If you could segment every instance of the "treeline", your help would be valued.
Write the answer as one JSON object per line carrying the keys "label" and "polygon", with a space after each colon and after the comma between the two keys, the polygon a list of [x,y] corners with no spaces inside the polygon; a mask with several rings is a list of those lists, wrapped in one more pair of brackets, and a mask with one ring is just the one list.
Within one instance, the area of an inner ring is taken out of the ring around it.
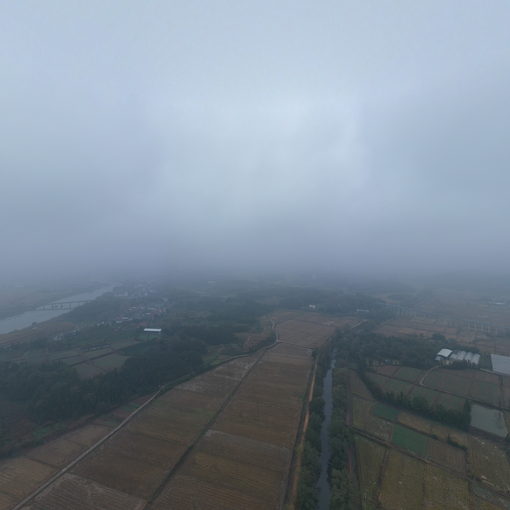
{"label": "treeline", "polygon": [[53,422],[89,414],[100,414],[139,394],[144,394],[156,390],[159,385],[199,371],[203,368],[203,356],[207,350],[203,343],[198,341],[156,342],[147,347],[144,352],[128,359],[121,368],[88,380],[81,380],[74,369],[60,362],[36,365],[5,362],[0,364],[0,393],[10,401],[24,403],[32,419],[40,423]]}
{"label": "treeline", "polygon": [[330,432],[331,458],[329,468],[329,477],[331,488],[330,510],[359,510],[359,498],[355,474],[349,471],[354,468],[350,463],[350,454],[354,449],[352,434],[346,422],[346,417],[348,402],[346,372],[341,369],[334,369],[333,374],[333,411]]}
{"label": "treeline", "polygon": [[382,364],[392,361],[404,365],[422,369],[426,369],[434,366],[436,353],[443,347],[457,348],[457,344],[452,341],[448,341],[441,335],[434,335],[430,338],[416,337],[401,338],[384,336],[369,330],[364,330],[357,332],[339,332],[335,338],[335,344],[343,356],[355,364],[367,367],[373,364]]}
{"label": "treeline", "polygon": [[356,368],[360,377],[375,397],[398,407],[404,408],[431,419],[463,429],[468,428],[471,420],[471,410],[470,403],[466,400],[462,410],[447,409],[440,404],[431,404],[422,396],[410,397],[402,393],[386,392],[368,376],[371,366],[392,362],[421,369],[427,369],[434,366],[436,353],[443,347],[458,348],[455,342],[446,340],[442,335],[435,334],[428,338],[413,338],[386,337],[369,330],[363,330],[358,332],[339,332],[335,338],[335,344],[338,352]]}
{"label": "treeline", "polygon": [[410,397],[400,392],[397,394],[385,391],[369,377],[369,373],[363,367],[359,367],[358,374],[375,398],[389,403],[397,407],[404,408],[423,416],[445,424],[454,426],[465,430],[468,429],[471,421],[471,406],[469,400],[465,400],[462,410],[448,409],[440,404],[434,404],[430,405],[426,398],[419,396]]}
{"label": "treeline", "polygon": [[327,348],[316,351],[315,355],[318,356],[317,365],[313,395],[309,408],[309,419],[304,444],[297,497],[296,508],[300,510],[315,510],[318,502],[318,491],[317,484],[320,476],[321,468],[320,460],[321,452],[321,429],[324,418],[323,381],[325,375],[329,367],[331,356],[331,351]]}

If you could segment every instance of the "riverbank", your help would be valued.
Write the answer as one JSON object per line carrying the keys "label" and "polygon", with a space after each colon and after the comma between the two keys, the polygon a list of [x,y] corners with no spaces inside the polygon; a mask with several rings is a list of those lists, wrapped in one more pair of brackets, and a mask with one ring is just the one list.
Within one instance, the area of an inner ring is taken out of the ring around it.
{"label": "riverbank", "polygon": [[[31,326],[35,323],[45,322],[65,314],[70,309],[42,310],[33,309],[11,316],[0,319],[0,335],[11,333]],[[54,301],[42,303],[37,301],[37,306],[56,303],[80,301],[91,301],[112,290],[114,286],[108,285],[88,291],[66,296]]]}

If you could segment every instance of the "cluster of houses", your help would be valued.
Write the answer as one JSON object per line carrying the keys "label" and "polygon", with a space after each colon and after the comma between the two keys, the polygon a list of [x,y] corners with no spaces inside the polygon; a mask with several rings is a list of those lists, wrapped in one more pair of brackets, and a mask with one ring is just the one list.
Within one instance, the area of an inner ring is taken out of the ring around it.
{"label": "cluster of houses", "polygon": [[456,363],[462,362],[474,366],[478,366],[480,361],[480,354],[463,350],[459,351],[453,351],[446,348],[442,348],[437,354],[435,360],[444,365],[450,365]]}

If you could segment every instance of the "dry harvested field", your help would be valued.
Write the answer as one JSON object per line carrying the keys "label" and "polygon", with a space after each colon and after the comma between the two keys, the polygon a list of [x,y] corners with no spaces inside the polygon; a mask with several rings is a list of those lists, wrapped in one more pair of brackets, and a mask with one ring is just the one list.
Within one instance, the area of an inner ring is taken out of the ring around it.
{"label": "dry harvested field", "polygon": [[420,461],[412,457],[403,454],[395,450],[390,450],[387,463],[384,470],[380,492],[380,501],[384,509],[393,510],[421,509],[424,498],[423,486],[424,464]]}
{"label": "dry harvested field", "polygon": [[443,466],[445,466],[461,474],[466,474],[466,453],[460,448],[458,448],[437,440],[429,438],[427,445],[427,457],[434,462]]}
{"label": "dry harvested field", "polygon": [[379,491],[379,485],[382,474],[382,468],[387,449],[375,442],[369,440],[361,436],[355,435],[355,442],[361,500],[363,510],[375,510]]}
{"label": "dry harvested field", "polygon": [[498,407],[504,399],[501,390],[500,376],[480,371],[470,370],[459,370],[437,369],[432,371],[424,378],[423,384],[428,387],[455,394],[463,398],[467,398],[494,406]]}
{"label": "dry harvested field", "polygon": [[[223,509],[270,510],[280,508],[284,497],[291,458],[312,366],[311,347],[319,345],[329,337],[333,330],[315,324],[290,320],[278,326],[280,340],[284,341],[266,352],[245,378],[232,398],[210,428],[152,503],[151,510],[161,510],[171,508],[190,510],[197,508],[210,510]],[[284,325],[285,329],[283,335],[281,329]]]}
{"label": "dry harvested field", "polygon": [[66,474],[52,484],[31,502],[22,508],[25,510],[120,510],[142,510],[145,505],[145,501],[133,497],[126,494],[98,484],[92,481],[70,474]]}
{"label": "dry harvested field", "polygon": [[10,459],[6,459],[0,462],[0,510],[12,507],[14,503],[24,498],[29,494],[89,447],[107,434],[111,429],[94,424],[90,424],[68,433],[41,446],[29,450],[22,456]]}
{"label": "dry harvested field", "polygon": [[251,510],[280,508],[285,489],[285,484],[294,443],[300,419],[304,396],[312,364],[311,353],[300,347],[286,346],[286,354],[278,353],[278,347],[274,350],[268,350],[242,382],[238,390],[208,432],[199,442],[184,464],[164,488],[151,507],[155,510],[171,508],[187,509],[202,508],[214,509],[239,508]]}
{"label": "dry harvested field", "polygon": [[[235,360],[177,387],[158,398],[131,420],[128,425],[79,462],[71,472],[60,478],[34,499],[25,509],[81,509],[85,510],[125,508],[130,509],[144,508],[147,501],[161,484],[184,452],[203,431],[220,407],[255,361],[256,355]],[[70,433],[47,444],[27,452],[26,457],[5,461],[4,478],[7,487],[5,496],[15,496],[17,501],[29,494],[59,469],[66,465],[78,455],[107,434],[111,429],[102,424],[108,422],[107,417]],[[0,495],[2,481],[0,476]]]}
{"label": "dry harvested field", "polygon": [[407,510],[411,509],[438,510],[469,510],[469,501],[470,497],[468,481],[463,478],[454,476],[438,467],[426,463],[397,451],[391,450],[386,468],[383,475],[380,498],[382,506],[385,510]]}
{"label": "dry harvested field", "polygon": [[472,436],[469,438],[468,459],[468,469],[474,476],[478,480],[510,496],[510,467],[508,459],[503,450],[496,444],[488,440],[477,438]]}
{"label": "dry harvested field", "polygon": [[320,346],[325,341],[333,334],[335,329],[333,326],[323,325],[318,325],[311,322],[305,321],[289,320],[278,325],[279,340],[282,342],[291,343],[295,345],[313,348]]}
{"label": "dry harvested field", "polygon": [[6,459],[0,463],[0,492],[5,495],[10,496],[14,498],[21,499],[27,495],[36,488],[43,482],[50,478],[57,470],[56,468],[24,457],[19,457],[12,459]]}
{"label": "dry harvested field", "polygon": [[359,319],[347,317],[342,318],[314,313],[291,312],[281,312],[273,316],[273,320],[278,326],[278,333],[279,341],[310,348],[314,348],[321,345],[334,333],[336,329],[341,329],[347,327],[352,327],[359,323]]}
{"label": "dry harvested field", "polygon": [[436,333],[441,334],[448,338],[453,338],[463,343],[474,343],[478,341],[486,339],[486,334],[465,328],[461,328],[450,326],[444,321],[436,319],[420,318],[400,318],[386,321],[374,331],[387,336],[399,336],[422,335],[428,337]]}

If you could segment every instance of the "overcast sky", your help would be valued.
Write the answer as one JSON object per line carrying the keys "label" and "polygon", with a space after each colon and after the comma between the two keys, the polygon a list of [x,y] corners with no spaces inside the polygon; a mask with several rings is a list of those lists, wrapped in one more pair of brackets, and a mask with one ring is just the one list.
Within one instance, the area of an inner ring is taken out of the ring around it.
{"label": "overcast sky", "polygon": [[1,230],[0,279],[34,275],[98,273],[156,268],[178,270],[193,268],[336,269],[343,271],[439,271],[457,269],[507,269],[510,252],[510,4],[507,0],[297,1],[18,0],[0,2],[0,226]]}

